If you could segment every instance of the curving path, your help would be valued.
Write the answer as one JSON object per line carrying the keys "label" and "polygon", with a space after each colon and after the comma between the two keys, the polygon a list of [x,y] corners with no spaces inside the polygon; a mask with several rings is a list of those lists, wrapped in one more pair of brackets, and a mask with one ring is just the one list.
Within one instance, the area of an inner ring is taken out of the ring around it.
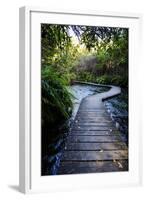
{"label": "curving path", "polygon": [[117,95],[121,93],[121,88],[114,86],[108,86],[110,87],[109,91],[87,97],[83,99],[81,103],[73,124],[69,135],[67,138],[66,144],[63,152],[58,173],[59,174],[71,174],[84,173],[99,172],[122,171],[128,171],[128,150],[127,146],[118,129],[116,128],[114,123],[107,112],[103,103],[103,100],[110,98]]}

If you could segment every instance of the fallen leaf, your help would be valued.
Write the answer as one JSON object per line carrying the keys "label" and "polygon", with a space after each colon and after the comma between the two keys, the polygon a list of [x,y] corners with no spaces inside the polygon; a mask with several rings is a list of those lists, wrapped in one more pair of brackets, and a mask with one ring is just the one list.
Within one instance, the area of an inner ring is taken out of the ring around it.
{"label": "fallen leaf", "polygon": [[98,152],[103,152],[103,149],[102,149]]}
{"label": "fallen leaf", "polygon": [[122,164],[119,162],[117,162],[117,163],[119,167],[119,168],[123,168]]}

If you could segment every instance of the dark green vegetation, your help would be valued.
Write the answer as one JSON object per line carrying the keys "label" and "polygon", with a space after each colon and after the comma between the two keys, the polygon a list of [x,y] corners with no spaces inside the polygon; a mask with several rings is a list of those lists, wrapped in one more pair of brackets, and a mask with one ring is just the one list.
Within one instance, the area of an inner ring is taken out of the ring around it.
{"label": "dark green vegetation", "polygon": [[[42,113],[42,162],[42,175],[55,173],[52,168],[52,163],[57,162],[58,157],[55,156],[60,150],[60,137],[64,137],[64,133],[67,132],[68,126],[68,121],[72,112],[72,106],[71,95],[66,88],[76,80],[93,82],[97,83],[119,85],[127,88],[128,84],[128,29],[120,28],[86,26],[64,25],[56,25],[42,24],[41,27],[41,68],[42,74],[41,78],[42,98],[42,107],[41,105]],[[50,162],[50,158],[45,156],[48,154],[52,156]],[[56,147],[52,149],[52,143]]]}
{"label": "dark green vegetation", "polygon": [[[60,138],[64,136],[63,132],[67,131],[67,127],[68,127],[67,121],[71,115],[72,107],[71,95],[68,92],[66,88],[63,80],[49,68],[45,68],[42,72],[42,79],[41,83],[42,89],[42,98],[41,102],[42,102],[41,108],[42,118],[42,154],[43,162],[42,172],[43,174],[47,174],[51,173],[51,168],[53,167],[53,163],[56,162],[56,154],[60,149],[62,144],[58,144],[59,141],[60,143]],[[47,160],[50,158],[44,158],[48,151],[52,156],[51,160]]]}

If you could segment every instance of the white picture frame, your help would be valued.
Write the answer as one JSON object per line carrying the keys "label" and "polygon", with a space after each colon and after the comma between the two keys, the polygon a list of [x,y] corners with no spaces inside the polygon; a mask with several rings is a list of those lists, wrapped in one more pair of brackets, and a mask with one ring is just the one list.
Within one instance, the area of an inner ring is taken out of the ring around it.
{"label": "white picture frame", "polygon": [[[26,193],[41,192],[69,190],[83,188],[88,188],[110,187],[140,185],[142,178],[142,155],[141,157],[142,145],[141,132],[139,132],[140,120],[140,116],[138,102],[138,87],[136,83],[137,66],[140,58],[141,30],[141,25],[142,17],[140,14],[122,13],[103,12],[95,11],[57,11],[44,8],[24,7],[20,9],[20,83],[20,140],[19,142],[20,146],[19,150],[20,154],[19,160],[20,170],[19,178],[20,182],[19,188],[21,192]],[[40,23],[70,24],[93,25],[118,27],[124,27],[129,28],[129,105],[129,171],[125,172],[88,174],[82,175],[71,175],[49,176],[41,177],[40,166],[40,129],[40,62]]]}

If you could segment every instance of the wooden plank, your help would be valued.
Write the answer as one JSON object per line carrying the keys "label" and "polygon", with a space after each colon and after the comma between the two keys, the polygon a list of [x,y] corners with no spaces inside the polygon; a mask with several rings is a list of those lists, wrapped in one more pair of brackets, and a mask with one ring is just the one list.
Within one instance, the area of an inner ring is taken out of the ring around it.
{"label": "wooden plank", "polygon": [[84,113],[89,114],[96,114],[94,115],[106,113],[107,115],[107,111],[104,109],[105,110],[101,110],[95,111],[97,110],[92,111],[88,110],[83,110],[81,109],[79,113],[80,114],[86,114]]}
{"label": "wooden plank", "polygon": [[106,127],[108,126],[104,127],[106,126],[93,126],[95,127],[91,126],[92,127],[86,126],[87,127],[83,126],[82,127],[80,126],[78,127],[74,127],[73,126],[72,131],[81,131],[79,130],[86,131],[111,131],[115,130],[113,131],[118,130],[114,127],[110,127],[112,126]]}
{"label": "wooden plank", "polygon": [[113,122],[97,122],[99,123],[95,122],[90,122],[86,121],[86,122],[75,121],[74,123],[74,127],[79,126],[86,126],[84,127],[89,126],[89,127],[92,126],[113,126]]}
{"label": "wooden plank", "polygon": [[120,164],[126,165],[128,164],[128,160],[126,159],[122,159],[124,160],[116,160],[112,161],[114,160],[110,161],[109,160],[107,161],[63,161],[60,163],[60,167],[66,167],[66,166],[75,168],[78,167],[86,167],[86,168],[90,167],[94,167],[103,166],[105,163],[105,165],[108,164],[114,164],[112,163],[116,164],[118,161],[122,163]]}
{"label": "wooden plank", "polygon": [[105,151],[101,152],[97,151],[64,151],[62,158],[62,161],[97,161],[110,160],[114,160],[112,161],[117,160],[128,159],[128,154],[127,150],[116,150],[114,151]]}
{"label": "wooden plank", "polygon": [[104,106],[102,109],[98,108],[89,108],[83,107],[85,108],[80,108],[80,112],[93,112],[97,113],[98,112],[105,111],[105,110]]}
{"label": "wooden plank", "polygon": [[[96,119],[97,116],[104,117],[104,118],[108,117],[108,114],[106,113],[94,113],[96,114],[92,113],[80,113],[76,116],[79,117],[84,117],[82,118],[86,117],[87,118],[93,117],[91,118],[95,117]],[[85,115],[86,116],[84,116],[84,115]]]}
{"label": "wooden plank", "polygon": [[61,162],[60,168],[57,174],[71,174],[90,173],[109,172],[124,171],[128,171],[128,160],[118,160],[114,161],[102,161],[84,162]]}
{"label": "wooden plank", "polygon": [[77,117],[74,123],[102,123],[100,122],[105,123],[114,123],[110,120],[112,119],[109,120],[103,119],[102,120],[100,119],[98,120],[94,118],[93,119],[87,118],[89,119],[77,119]]}
{"label": "wooden plank", "polygon": [[127,147],[126,144],[122,142],[110,143],[92,143],[92,144],[87,142],[85,143],[70,143],[65,147],[65,151],[73,150],[74,151],[83,151],[81,150],[88,151],[97,151],[112,150],[123,150],[125,149],[126,151]]}
{"label": "wooden plank", "polygon": [[91,120],[101,121],[106,120],[111,121],[111,118],[108,116],[104,117],[106,116],[102,117],[104,116],[95,116],[97,117],[93,116],[89,116],[83,115],[85,116],[77,115],[76,118],[76,120],[88,120],[86,121]]}
{"label": "wooden plank", "polygon": [[89,118],[85,119],[87,118],[80,118],[82,119],[76,118],[74,122],[75,125],[79,123],[86,124],[84,123],[90,124],[88,123],[92,124],[90,123],[97,124],[101,125],[100,124],[102,125],[103,124],[113,124],[111,125],[115,124],[114,121],[110,120],[112,119],[107,119],[103,118],[103,119]]}
{"label": "wooden plank", "polygon": [[108,135],[104,136],[106,135],[100,136],[94,136],[90,135],[84,136],[73,135],[69,135],[67,141],[67,143],[83,142],[118,142],[122,140],[122,138],[120,136],[116,135],[111,135],[113,136],[109,135],[111,136]]}
{"label": "wooden plank", "polygon": [[93,115],[91,114],[95,115],[102,114],[100,115],[104,114],[108,114],[108,113],[105,109],[103,110],[93,112],[95,111],[85,111],[81,110],[83,111],[79,110],[81,111],[77,113],[80,114],[86,114],[84,113],[91,115],[89,114]]}
{"label": "wooden plank", "polygon": [[91,124],[88,123],[84,124],[86,123],[81,123],[79,124],[75,123],[74,126],[74,128],[80,129],[81,128],[89,128],[93,127],[91,128],[105,127],[114,128],[115,130],[116,126],[112,123],[113,124],[105,123],[106,124],[101,123],[97,123]]}
{"label": "wooden plank", "polygon": [[73,135],[120,135],[120,132],[117,130],[110,131],[108,130],[102,130],[104,131],[100,130],[94,130],[90,131],[86,130],[88,131],[84,130],[80,130],[76,131],[72,130],[71,133]]}

